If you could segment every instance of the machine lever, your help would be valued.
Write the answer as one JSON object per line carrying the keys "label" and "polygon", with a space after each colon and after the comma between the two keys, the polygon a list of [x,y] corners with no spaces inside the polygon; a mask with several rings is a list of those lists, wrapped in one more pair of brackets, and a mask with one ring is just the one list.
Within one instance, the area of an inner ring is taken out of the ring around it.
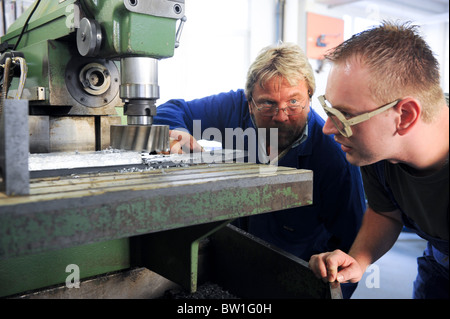
{"label": "machine lever", "polygon": [[184,26],[184,24],[187,20],[187,18],[188,17],[184,16],[180,19],[180,23],[176,32],[175,47],[176,49],[177,47],[178,49],[181,36],[182,31]]}

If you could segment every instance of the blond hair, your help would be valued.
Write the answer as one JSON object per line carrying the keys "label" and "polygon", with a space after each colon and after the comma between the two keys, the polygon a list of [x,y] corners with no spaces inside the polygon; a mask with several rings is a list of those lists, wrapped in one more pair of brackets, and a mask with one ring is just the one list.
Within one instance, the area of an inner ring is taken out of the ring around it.
{"label": "blond hair", "polygon": [[444,96],[440,83],[439,64],[433,53],[423,38],[419,35],[417,27],[409,23],[397,24],[384,20],[381,25],[355,35],[327,53],[325,58],[336,64],[342,64],[352,59],[357,59],[364,66],[368,67],[371,72],[371,78],[368,83],[370,92],[381,104],[388,103],[394,100],[409,96],[418,99],[422,106],[422,119],[426,122],[431,122],[438,110],[437,106],[442,103]]}
{"label": "blond hair", "polygon": [[248,70],[245,91],[247,99],[251,99],[255,85],[259,84],[263,89],[266,82],[275,77],[280,77],[284,78],[293,86],[298,85],[299,81],[306,81],[310,97],[314,94],[315,88],[315,80],[313,70],[309,62],[307,57],[303,51],[298,45],[290,43],[283,43],[275,46],[268,46],[261,50],[259,54]]}

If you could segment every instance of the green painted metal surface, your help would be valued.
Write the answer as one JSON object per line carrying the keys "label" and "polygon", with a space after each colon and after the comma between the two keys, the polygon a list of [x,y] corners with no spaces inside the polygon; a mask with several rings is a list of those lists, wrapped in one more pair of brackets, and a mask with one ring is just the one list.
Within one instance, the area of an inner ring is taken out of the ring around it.
{"label": "green painted metal surface", "polygon": [[176,28],[176,20],[174,19],[157,17],[128,11],[121,0],[105,1],[82,1],[82,9],[88,13],[88,16],[93,17],[99,22],[106,35],[103,37],[104,45],[102,48],[102,57],[109,58],[115,58],[119,56],[136,55],[150,56],[156,58],[161,58],[172,57],[174,53],[174,48]]}
{"label": "green painted metal surface", "polygon": [[[135,55],[148,56],[156,58],[165,58],[173,56],[176,30],[176,19],[158,17],[127,11],[122,0],[99,0],[97,1],[81,1],[80,9],[83,16],[94,19],[99,23],[102,29],[102,49],[99,56],[103,58],[115,59],[129,55]],[[39,5],[30,20],[25,34],[19,43],[18,50],[39,42],[51,39],[59,39],[69,35],[75,36],[76,30],[74,18],[74,6],[78,1],[71,1],[43,0]],[[34,5],[33,3],[10,27],[6,35],[2,37],[2,42],[16,43],[23,26]],[[74,42],[74,37],[68,40]]]}
{"label": "green painted metal surface", "polygon": [[[206,224],[215,222],[226,224],[229,219],[310,204],[312,197],[312,172],[280,167],[274,174],[261,174],[260,165],[236,164],[201,165],[184,168],[161,169],[134,173],[104,173],[32,179],[29,196],[11,197],[0,194],[0,296],[7,296],[11,294],[63,283],[69,274],[65,272],[65,266],[79,263],[82,278],[133,266],[154,266],[149,263],[162,258],[169,258],[174,253],[186,263],[184,273],[192,289],[195,289],[198,247],[198,240],[211,232],[211,228]],[[181,245],[161,246],[156,248],[146,247],[136,254],[136,246],[131,250],[128,240],[153,235],[157,238],[168,230],[180,230],[179,234],[190,234],[189,228],[198,226],[203,229],[194,236],[180,235],[176,241]],[[137,262],[145,256],[146,262]]]}
{"label": "green painted metal surface", "polygon": [[[74,0],[59,1],[53,0],[48,1],[42,1],[36,9],[29,21],[26,31],[17,49],[19,50],[29,45],[49,39],[57,39],[67,35],[74,31],[73,10],[70,10],[76,1]],[[34,6],[32,3],[27,9],[8,29],[6,34],[2,38],[2,42],[16,43],[19,35],[26,21]]]}
{"label": "green painted metal surface", "polygon": [[[66,88],[66,69],[75,62],[70,59],[80,59],[84,61],[85,65],[91,63],[96,59],[114,60],[118,66],[120,58],[132,56],[152,57],[158,59],[173,57],[175,48],[176,19],[158,17],[145,14],[128,11],[125,7],[123,0],[73,1],[42,0],[34,12],[16,49],[24,54],[28,69],[25,88],[33,91],[38,87],[44,87],[47,94],[45,101],[39,101],[37,105],[68,106],[73,107],[70,111],[72,115],[104,115],[115,115],[114,109],[90,108],[78,108],[76,100],[70,99],[70,95]],[[80,16],[89,18],[98,22],[102,31],[101,49],[95,57],[81,57],[78,52],[76,41],[78,20],[74,13],[79,6]],[[1,38],[1,42],[16,43],[23,28],[24,24],[34,4],[11,25],[6,34]],[[115,107],[122,103],[117,96],[111,96],[108,102],[108,107]],[[9,90],[14,91],[18,86],[18,78],[14,78]],[[70,70],[74,76],[80,70]],[[118,79],[111,79],[117,84]]]}
{"label": "green painted metal surface", "polygon": [[[268,212],[310,204],[312,196],[311,172],[280,168],[276,175],[261,176],[257,165],[230,165],[226,166],[214,165],[197,167],[192,169],[178,169],[150,171],[139,174],[104,174],[69,177],[61,179],[31,181],[31,196],[22,198],[0,198],[0,259],[77,245],[138,235],[148,233]],[[248,168],[249,175],[243,175]],[[32,192],[41,192],[40,196]]]}
{"label": "green painted metal surface", "polygon": [[[130,267],[129,239],[122,239],[102,242],[59,250],[49,251],[37,254],[28,255],[10,259],[0,260],[0,297],[9,296],[48,286],[65,284],[67,279],[72,273],[70,270],[66,271],[67,266],[72,265],[76,265],[79,269],[80,279],[88,278],[96,275],[125,269]],[[73,282],[73,278],[69,278],[69,282]]]}
{"label": "green painted metal surface", "polygon": [[133,256],[134,260],[133,264],[140,267],[145,267],[159,274],[176,282],[182,286],[188,291],[194,292],[197,291],[199,260],[199,245],[201,241],[210,235],[228,224],[230,220],[215,222],[170,230],[136,237],[131,239],[130,242],[133,247]]}

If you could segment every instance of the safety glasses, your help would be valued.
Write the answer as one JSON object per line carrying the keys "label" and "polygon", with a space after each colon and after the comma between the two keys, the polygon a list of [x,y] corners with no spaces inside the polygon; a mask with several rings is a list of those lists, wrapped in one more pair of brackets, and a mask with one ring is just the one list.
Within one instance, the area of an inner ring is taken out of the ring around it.
{"label": "safety glasses", "polygon": [[378,108],[373,111],[367,112],[351,118],[347,118],[338,110],[332,107],[330,103],[326,99],[325,95],[320,95],[318,99],[327,115],[332,121],[335,126],[342,135],[347,138],[352,136],[353,134],[351,126],[361,123],[368,120],[372,117],[385,111],[395,106],[401,99],[397,100],[382,106]]}

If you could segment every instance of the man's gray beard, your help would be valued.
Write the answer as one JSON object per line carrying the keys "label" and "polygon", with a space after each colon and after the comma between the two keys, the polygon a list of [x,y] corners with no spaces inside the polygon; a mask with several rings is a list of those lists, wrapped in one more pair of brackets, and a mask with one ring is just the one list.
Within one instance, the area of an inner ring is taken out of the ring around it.
{"label": "man's gray beard", "polygon": [[[282,144],[279,138],[278,139],[278,153],[280,153],[291,146],[293,143],[299,139],[305,127],[307,119],[306,120],[304,124],[303,124],[297,134],[293,134],[293,130],[287,130],[288,132],[290,131],[292,132],[291,136],[293,137],[286,140]],[[266,130],[266,146],[271,144],[270,143],[270,126],[269,128],[265,128]],[[252,121],[256,129],[258,130],[258,127],[254,118],[254,114],[251,114]],[[279,135],[280,129],[281,128],[277,127],[275,128],[278,128],[278,133]],[[286,135],[289,136],[289,134]]]}

